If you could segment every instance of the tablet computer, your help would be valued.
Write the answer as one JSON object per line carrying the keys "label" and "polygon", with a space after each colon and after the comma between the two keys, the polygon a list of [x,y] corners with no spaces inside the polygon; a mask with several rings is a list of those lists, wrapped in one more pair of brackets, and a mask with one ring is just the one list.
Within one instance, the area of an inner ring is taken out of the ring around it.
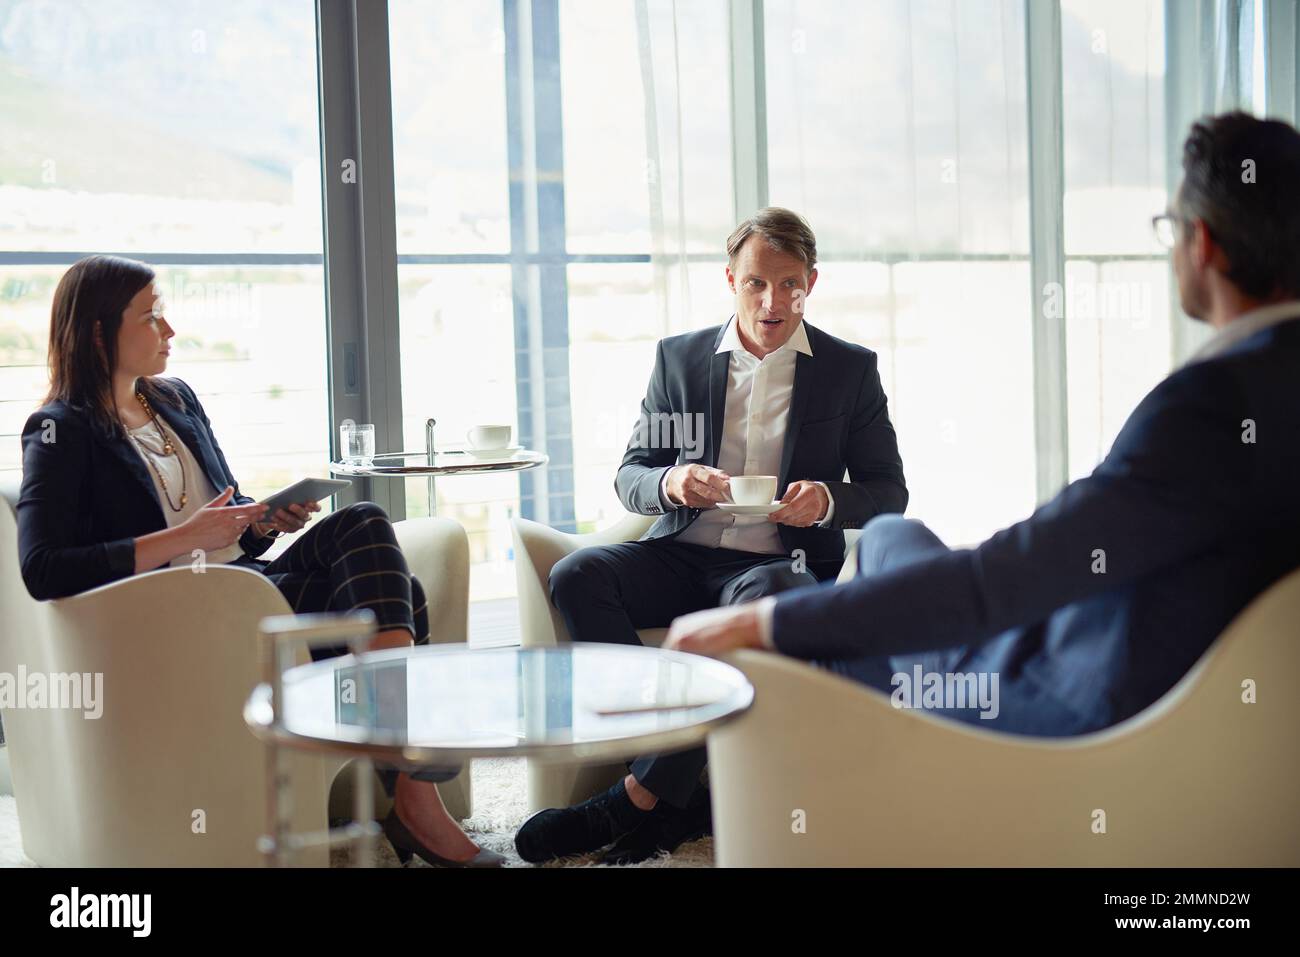
{"label": "tablet computer", "polygon": [[266,521],[279,509],[294,504],[324,500],[351,485],[351,481],[315,478],[305,478],[271,495],[260,503],[267,507],[267,511],[263,514],[262,521]]}

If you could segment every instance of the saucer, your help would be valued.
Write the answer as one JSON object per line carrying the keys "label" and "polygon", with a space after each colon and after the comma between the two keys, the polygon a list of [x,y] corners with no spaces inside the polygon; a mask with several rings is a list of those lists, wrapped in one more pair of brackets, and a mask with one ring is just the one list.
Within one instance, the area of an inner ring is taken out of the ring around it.
{"label": "saucer", "polygon": [[766,516],[783,507],[783,503],[774,502],[766,505],[741,505],[730,503],[719,503],[717,507],[726,512],[738,515],[753,515]]}
{"label": "saucer", "polygon": [[467,447],[462,451],[471,456],[479,459],[510,457],[522,450],[522,446],[514,445],[492,449],[480,449]]}

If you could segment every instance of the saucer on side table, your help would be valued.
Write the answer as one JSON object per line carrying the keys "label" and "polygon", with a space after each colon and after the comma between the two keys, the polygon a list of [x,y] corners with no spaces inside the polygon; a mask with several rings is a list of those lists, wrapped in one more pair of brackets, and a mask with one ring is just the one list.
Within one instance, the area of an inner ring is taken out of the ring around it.
{"label": "saucer on side table", "polygon": [[466,454],[479,459],[502,458],[508,458],[514,456],[517,452],[522,451],[522,447],[517,445],[493,449],[481,449],[468,447],[463,450]]}

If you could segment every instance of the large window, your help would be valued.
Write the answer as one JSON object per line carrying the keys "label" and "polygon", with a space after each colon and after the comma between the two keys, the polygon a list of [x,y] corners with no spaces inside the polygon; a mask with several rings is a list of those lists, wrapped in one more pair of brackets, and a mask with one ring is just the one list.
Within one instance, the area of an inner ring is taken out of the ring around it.
{"label": "large window", "polygon": [[1058,299],[1067,329],[1069,462],[1071,478],[1087,475],[1104,456],[1119,429],[1142,396],[1168,371],[1172,360],[1168,256],[1154,241],[1149,218],[1165,210],[1165,25],[1163,0],[1063,0],[1062,7],[1066,281]]}
{"label": "large window", "polygon": [[[549,453],[547,473],[451,478],[437,482],[438,512],[461,521],[470,535],[474,600],[513,595],[509,519],[519,514],[575,531],[607,526],[623,512],[613,492],[613,478],[636,417],[658,338],[725,319],[730,315],[722,249],[731,225],[730,113],[727,99],[728,5],[722,0],[683,5],[585,0],[525,4],[504,0],[440,3],[394,0],[389,4],[405,443],[421,449],[426,419],[436,418],[439,448],[459,445],[473,423],[504,422],[516,425],[516,439]],[[407,486],[408,515],[427,514],[426,483],[413,479]]]}
{"label": "large window", "polygon": [[626,262],[571,264],[568,269],[568,318],[577,526],[584,529],[607,527],[625,512],[614,493],[613,479],[632,432],[653,366],[656,342],[664,336],[726,322],[733,305],[725,282],[725,240],[732,228],[731,120],[728,102],[729,14],[724,0],[699,0],[688,4],[638,3],[633,0],[562,0],[561,15],[566,219],[569,249],[580,254],[631,254]]}
{"label": "large window", "polygon": [[20,428],[46,392],[49,311],[54,287],[66,267],[82,254],[109,251],[153,263],[176,335],[167,373],[194,385],[244,492],[258,497],[306,474],[325,475],[329,449],[326,344],[324,317],[314,4],[308,0],[268,4],[247,0],[218,4],[157,0],[0,3],[0,105],[5,131],[0,141],[0,346],[0,473],[21,469]]}
{"label": "large window", "polygon": [[[1172,316],[1167,261],[1149,237],[1149,216],[1165,206],[1173,123],[1263,95],[1263,5],[1128,0],[1061,0],[1059,42],[1052,0],[764,0],[388,0],[387,59],[381,18],[354,20],[342,5],[248,0],[0,0],[0,401],[0,473],[19,468],[18,429],[44,393],[48,312],[54,284],[69,264],[88,251],[130,254],[155,263],[178,337],[170,373],[191,380],[203,397],[234,470],[252,495],[327,468],[331,402],[387,414],[377,396],[400,353],[403,448],[421,449],[430,417],[441,448],[458,445],[474,423],[512,423],[517,441],[551,456],[545,470],[440,480],[435,507],[470,533],[473,599],[506,598],[514,592],[509,518],[523,515],[571,532],[606,527],[622,514],[612,484],[651,371],[657,339],[726,321],[734,304],[724,282],[724,240],[738,219],[766,201],[804,213],[820,238],[820,280],[807,306],[810,323],[877,352],[912,496],[909,508],[953,544],[972,543],[1027,514],[1054,482],[1090,471],[1139,397],[1186,351],[1185,331]],[[387,168],[386,115],[374,108],[377,89],[391,94],[393,183],[330,194],[332,336],[362,349],[363,388],[349,392],[346,357],[327,355],[319,129],[365,155],[368,171]],[[1061,343],[1042,336],[1043,295],[1030,276],[1063,268]],[[322,17],[328,57],[358,40],[324,75],[325,111],[318,100],[316,16]],[[1028,121],[1030,74],[1063,80],[1059,114],[1051,83],[1033,89],[1053,122]],[[365,315],[389,290],[395,234],[398,317]],[[407,515],[428,514],[427,483],[406,485]],[[1029,193],[1030,175],[1059,170],[1064,189]]]}
{"label": "large window", "polygon": [[863,4],[768,0],[766,10],[766,86],[771,201],[804,213],[818,235],[822,266],[805,315],[812,324],[877,352],[911,494],[910,509],[952,544],[973,542],[1030,511],[1034,501],[1033,375],[1029,299],[1024,40],[1022,4],[1005,0]]}
{"label": "large window", "polygon": [[[389,14],[404,444],[410,451],[424,448],[426,420],[434,418],[438,448],[463,446],[466,432],[477,423],[516,423],[516,360],[509,251],[511,246],[503,5],[499,0],[429,3],[422,0],[391,0]],[[508,518],[519,510],[519,479],[513,475],[447,478],[437,483],[438,513],[461,521],[470,536],[473,598],[482,599],[514,594]],[[415,478],[407,482],[407,515],[428,515],[427,482]]]}

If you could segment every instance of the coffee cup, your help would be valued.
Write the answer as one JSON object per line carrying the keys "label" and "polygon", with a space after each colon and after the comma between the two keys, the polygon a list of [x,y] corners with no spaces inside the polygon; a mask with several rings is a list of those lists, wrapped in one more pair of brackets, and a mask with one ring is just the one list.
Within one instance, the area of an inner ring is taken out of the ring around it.
{"label": "coffee cup", "polygon": [[777,476],[771,475],[730,476],[729,485],[733,502],[738,505],[768,505],[774,500],[777,487]]}
{"label": "coffee cup", "polygon": [[476,450],[491,450],[504,449],[510,445],[511,425],[476,425],[467,432],[467,440],[470,446]]}

